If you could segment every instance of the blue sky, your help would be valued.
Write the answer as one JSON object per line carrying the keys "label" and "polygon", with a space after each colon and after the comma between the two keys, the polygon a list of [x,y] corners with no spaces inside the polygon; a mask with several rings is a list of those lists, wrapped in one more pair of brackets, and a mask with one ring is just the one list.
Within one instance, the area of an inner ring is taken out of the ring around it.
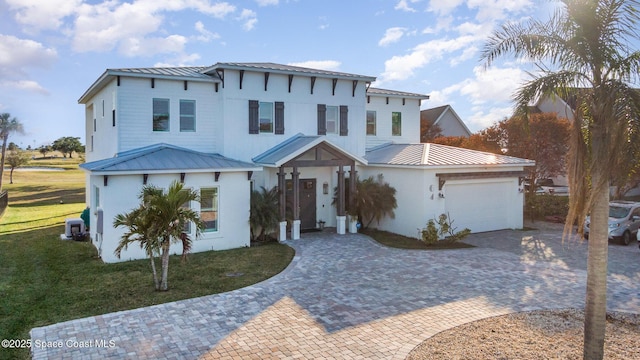
{"label": "blue sky", "polygon": [[378,79],[372,86],[431,95],[431,99],[423,103],[423,109],[450,104],[473,132],[477,131],[511,114],[511,94],[527,76],[522,62],[507,58],[484,71],[479,58],[484,41],[494,28],[507,21],[521,21],[531,17],[546,17],[553,3],[540,0],[254,0],[235,1],[199,0],[0,0],[0,112],[9,112],[25,125],[26,134],[9,139],[22,147],[46,144],[62,136],[81,136],[84,142],[84,108],[76,102],[82,94],[107,68],[211,65],[217,62],[274,62],[374,76]]}

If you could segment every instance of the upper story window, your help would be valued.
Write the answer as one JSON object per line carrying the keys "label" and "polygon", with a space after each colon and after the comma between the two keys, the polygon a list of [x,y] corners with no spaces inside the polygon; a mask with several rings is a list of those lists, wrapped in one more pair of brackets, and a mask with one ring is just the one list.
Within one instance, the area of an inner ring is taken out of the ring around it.
{"label": "upper story window", "polygon": [[341,136],[348,136],[348,106],[343,105],[339,106],[328,106],[324,104],[318,104],[317,109],[317,131],[318,135],[334,134],[338,134]]}
{"label": "upper story window", "polygon": [[280,134],[284,134],[284,102],[260,102],[257,100],[249,100],[249,134],[271,133]]}
{"label": "upper story window", "polygon": [[170,120],[169,113],[169,99],[161,99],[153,98],[153,131],[170,131],[169,120]]}
{"label": "upper story window", "polygon": [[195,100],[180,100],[180,131],[183,132],[196,131],[196,105]]}
{"label": "upper story window", "polygon": [[339,123],[338,110],[338,106],[326,106],[326,134],[337,134],[338,132]]}
{"label": "upper story window", "polygon": [[376,135],[376,111],[374,111],[368,110],[366,116],[366,135]]}
{"label": "upper story window", "polygon": [[392,112],[392,123],[391,121],[392,129],[392,135],[395,136],[401,136],[402,121],[401,116],[401,112]]}
{"label": "upper story window", "polygon": [[273,133],[274,123],[273,119],[274,109],[272,102],[259,102],[259,133]]}

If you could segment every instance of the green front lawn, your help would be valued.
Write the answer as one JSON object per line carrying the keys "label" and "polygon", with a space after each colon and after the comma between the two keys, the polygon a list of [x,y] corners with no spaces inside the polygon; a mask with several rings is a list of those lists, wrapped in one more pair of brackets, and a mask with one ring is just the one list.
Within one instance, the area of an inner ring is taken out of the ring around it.
{"label": "green front lawn", "polygon": [[[9,206],[0,222],[0,339],[28,339],[31,328],[73,319],[234,290],[262,281],[282,271],[290,262],[294,255],[293,248],[276,243],[252,248],[190,254],[187,261],[182,261],[178,255],[171,258],[169,269],[169,292],[155,292],[149,262],[142,260],[105,265],[97,256],[96,250],[89,242],[60,241],[59,235],[64,232],[64,218],[78,217],[84,206],[84,174],[78,170],[68,170],[64,172],[14,172],[14,184],[9,184],[7,171],[3,188],[9,191]],[[0,359],[29,358],[29,351],[0,349]],[[66,159],[65,168],[71,162]]]}

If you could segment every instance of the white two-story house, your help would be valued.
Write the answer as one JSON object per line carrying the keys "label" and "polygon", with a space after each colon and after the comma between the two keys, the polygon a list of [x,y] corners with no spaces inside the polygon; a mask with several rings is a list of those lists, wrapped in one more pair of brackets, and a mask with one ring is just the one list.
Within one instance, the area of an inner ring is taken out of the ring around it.
{"label": "white two-story house", "polygon": [[[193,252],[250,246],[249,214],[251,189],[279,187],[281,216],[278,239],[299,239],[303,230],[317,227],[320,221],[340,234],[357,229],[347,221],[346,206],[348,194],[353,194],[355,182],[344,180],[382,174],[397,190],[398,208],[394,219],[385,219],[378,227],[409,236],[417,236],[417,229],[439,213],[450,212],[457,225],[479,231],[522,227],[522,179],[524,166],[530,166],[532,161],[431,144],[419,144],[420,106],[426,95],[372,88],[375,77],[268,63],[219,63],[209,67],[107,69],[78,100],[86,109],[86,163],[81,166],[87,173],[87,205],[91,210],[91,238],[105,262],[119,261],[113,253],[125,229],[112,227],[114,215],[129,211],[138,205],[140,189],[146,184],[164,187],[177,180],[200,194],[201,202],[188,205],[200,213],[207,226],[203,235],[194,241]],[[145,258],[144,251],[134,246],[123,252],[122,260]],[[336,204],[332,205],[335,187],[338,195]]]}

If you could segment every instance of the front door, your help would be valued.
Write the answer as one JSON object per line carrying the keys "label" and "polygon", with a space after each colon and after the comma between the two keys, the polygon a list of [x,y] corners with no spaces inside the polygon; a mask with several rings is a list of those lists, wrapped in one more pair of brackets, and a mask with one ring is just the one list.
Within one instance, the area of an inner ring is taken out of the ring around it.
{"label": "front door", "polygon": [[[300,227],[303,230],[316,228],[316,179],[299,179],[299,195],[300,217],[301,222]],[[286,196],[288,209],[292,209],[293,205],[293,188],[291,180],[287,180],[287,185],[286,187],[287,191]]]}

